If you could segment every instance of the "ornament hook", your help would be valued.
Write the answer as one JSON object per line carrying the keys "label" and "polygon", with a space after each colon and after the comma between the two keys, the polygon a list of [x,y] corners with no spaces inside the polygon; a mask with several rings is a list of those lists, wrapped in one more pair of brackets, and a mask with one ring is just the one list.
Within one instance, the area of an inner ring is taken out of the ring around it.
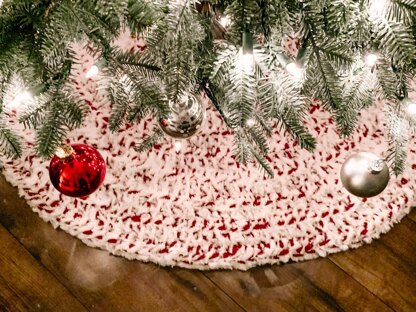
{"label": "ornament hook", "polygon": [[72,155],[74,151],[71,145],[67,144],[61,146],[56,149],[55,154],[59,159],[64,159]]}
{"label": "ornament hook", "polygon": [[384,161],[381,159],[377,159],[370,162],[370,168],[369,168],[372,173],[379,173],[383,170],[384,166]]}

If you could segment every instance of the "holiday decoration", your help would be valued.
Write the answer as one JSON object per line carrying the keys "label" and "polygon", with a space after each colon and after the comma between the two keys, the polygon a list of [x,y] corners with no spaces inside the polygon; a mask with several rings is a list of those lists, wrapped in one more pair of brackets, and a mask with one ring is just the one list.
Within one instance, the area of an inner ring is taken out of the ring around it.
{"label": "holiday decoration", "polygon": [[[316,146],[316,133],[305,125],[311,112],[308,108],[311,98],[319,99],[321,106],[328,110],[343,137],[352,135],[357,126],[362,109],[374,109],[375,97],[385,99],[383,110],[388,112],[379,123],[387,125],[380,130],[391,135],[384,152],[395,174],[403,173],[410,139],[416,127],[411,125],[397,126],[404,118],[404,107],[398,102],[409,96],[416,70],[416,47],[415,2],[411,0],[323,1],[272,1],[236,0],[200,1],[120,0],[111,2],[111,10],[106,1],[63,1],[7,0],[0,6],[0,91],[2,107],[17,105],[30,94],[34,102],[23,108],[19,121],[36,132],[35,148],[40,156],[51,157],[61,142],[75,128],[83,126],[87,114],[76,88],[66,88],[74,81],[71,77],[79,64],[75,46],[82,46],[81,54],[90,54],[90,68],[82,70],[84,79],[98,82],[112,109],[108,117],[110,129],[114,132],[150,117],[167,116],[160,121],[160,128],[175,138],[186,138],[195,133],[202,121],[202,109],[197,98],[189,94],[184,101],[180,97],[196,87],[204,92],[223,120],[224,133],[230,132],[234,135],[232,151],[242,165],[254,160],[271,176],[275,173],[269,161],[269,136],[274,125],[283,127],[305,150],[312,151]],[[10,117],[5,109],[0,109],[0,154],[19,158],[23,151],[21,139],[7,121]],[[159,128],[139,145],[131,144],[140,151],[152,148],[162,136]],[[24,81],[26,93],[13,97],[8,94],[16,80]],[[120,47],[125,37],[136,40],[130,47]],[[145,50],[137,46],[145,41]]]}
{"label": "holiday decoration", "polygon": [[375,196],[381,193],[386,187],[389,181],[389,170],[387,164],[375,154],[367,152],[360,152],[351,156],[346,160],[341,169],[341,180],[344,187],[353,195],[366,198]]}
{"label": "holiday decoration", "polygon": [[181,139],[188,138],[196,133],[202,125],[204,118],[204,107],[198,96],[192,93],[187,94],[182,96],[178,102],[170,102],[169,107],[170,111],[168,117],[160,119],[160,126],[165,133],[174,138],[179,138]]}
{"label": "holiday decoration", "polygon": [[97,150],[88,145],[82,144],[74,144],[72,145],[66,145],[58,149],[50,163],[49,170],[50,179],[54,187],[60,192],[65,195],[73,197],[83,197],[91,194],[101,185],[104,179],[106,171],[105,161]]}
{"label": "holiday decoration", "polygon": [[[107,175],[105,180],[106,192],[103,185],[89,200],[81,202],[70,197],[62,196],[52,187],[44,187],[49,183],[48,171],[42,159],[27,151],[23,160],[10,161],[4,156],[0,156],[6,179],[15,186],[31,207],[42,219],[85,242],[88,246],[100,248],[119,256],[146,262],[153,262],[163,266],[178,266],[195,269],[247,269],[254,266],[305,260],[324,256],[371,242],[400,221],[415,204],[416,176],[410,165],[398,179],[392,177],[387,189],[380,195],[365,201],[343,190],[339,175],[340,166],[352,153],[345,143],[355,142],[356,147],[383,156],[386,144],[384,136],[371,136],[379,130],[383,111],[363,110],[358,130],[346,141],[337,135],[338,129],[330,120],[331,114],[322,107],[314,110],[309,126],[319,133],[316,153],[308,153],[291,144],[290,138],[279,134],[279,128],[273,129],[274,140],[270,140],[270,153],[279,173],[275,178],[265,178],[263,173],[252,165],[244,169],[226,151],[233,148],[233,133],[223,133],[224,125],[218,114],[212,107],[207,109],[205,121],[208,135],[194,135],[191,145],[187,140],[172,140],[142,154],[132,151],[130,146],[137,138],[138,131],[134,127],[115,133],[110,132],[107,117],[111,111],[106,98],[100,98],[92,103],[91,113],[85,118],[86,126],[69,135],[72,141],[88,138],[89,144],[97,144],[106,152]],[[96,92],[93,79],[80,87],[87,100]],[[178,157],[171,146],[176,141],[188,145]],[[83,257],[89,248],[76,248],[72,258]],[[140,132],[145,136],[151,133],[152,127],[140,127]],[[416,159],[416,149],[409,150],[409,159]],[[76,269],[67,263],[67,269],[73,273]],[[87,286],[89,274],[80,283]],[[80,80],[84,81],[84,72],[80,70]],[[98,278],[104,284],[107,278]],[[416,138],[410,142],[415,147]],[[26,131],[19,128],[19,135]],[[84,55],[80,62],[89,57]],[[384,107],[380,101],[377,107]]]}

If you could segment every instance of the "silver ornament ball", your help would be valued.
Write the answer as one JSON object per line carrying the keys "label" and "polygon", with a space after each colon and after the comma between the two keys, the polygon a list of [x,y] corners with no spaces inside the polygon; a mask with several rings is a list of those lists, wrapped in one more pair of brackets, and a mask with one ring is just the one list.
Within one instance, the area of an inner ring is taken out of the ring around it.
{"label": "silver ornament ball", "polygon": [[366,198],[375,196],[381,193],[386,187],[389,181],[390,176],[389,173],[389,169],[385,161],[373,153],[367,152],[358,152],[348,158],[342,166],[340,174],[341,176],[341,181],[344,187],[352,194],[356,196]]}
{"label": "silver ornament ball", "polygon": [[188,138],[195,134],[200,128],[203,122],[205,114],[203,104],[201,101],[199,96],[191,93],[182,96],[182,97],[177,103],[170,102],[169,105],[170,111],[167,117],[159,120],[160,127],[166,134],[174,138],[183,139]]}

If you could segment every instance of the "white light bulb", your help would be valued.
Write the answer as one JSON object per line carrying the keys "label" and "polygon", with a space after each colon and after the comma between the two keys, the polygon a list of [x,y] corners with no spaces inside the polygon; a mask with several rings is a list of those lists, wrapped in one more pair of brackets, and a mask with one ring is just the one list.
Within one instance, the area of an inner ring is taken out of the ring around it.
{"label": "white light bulb", "polygon": [[303,68],[298,64],[293,62],[291,62],[286,65],[286,71],[296,79],[299,80],[303,78],[304,72]]}
{"label": "white light bulb", "polygon": [[365,62],[367,66],[371,67],[375,66],[378,60],[378,55],[371,53],[366,56]]}
{"label": "white light bulb", "polygon": [[255,123],[255,120],[252,118],[251,118],[246,121],[246,125],[249,127],[253,127]]}
{"label": "white light bulb", "polygon": [[404,108],[406,113],[408,117],[416,122],[416,103],[409,100],[405,102],[405,106]]}
{"label": "white light bulb", "polygon": [[176,153],[179,153],[180,152],[182,147],[182,143],[179,141],[175,141],[174,145]]}
{"label": "white light bulb", "polygon": [[243,71],[248,72],[252,71],[254,66],[254,59],[253,54],[248,53],[244,54],[241,51],[241,53],[238,60],[238,68],[241,68]]}
{"label": "white light bulb", "polygon": [[11,102],[10,102],[5,106],[9,109],[15,109],[20,107],[31,102],[33,102],[34,99],[32,94],[30,92],[26,91],[22,91],[16,94],[16,95]]}
{"label": "white light bulb", "polygon": [[410,103],[407,108],[406,111],[411,115],[415,115],[416,117],[416,103]]}
{"label": "white light bulb", "polygon": [[369,6],[368,11],[369,15],[373,18],[383,16],[385,13],[387,8],[391,3],[391,1],[389,0],[372,0]]}
{"label": "white light bulb", "polygon": [[91,78],[95,76],[99,73],[99,69],[96,65],[92,65],[88,71],[87,72],[85,76],[87,79]]}
{"label": "white light bulb", "polygon": [[225,15],[221,17],[219,21],[220,24],[225,28],[226,28],[231,24],[231,20],[229,16]]}

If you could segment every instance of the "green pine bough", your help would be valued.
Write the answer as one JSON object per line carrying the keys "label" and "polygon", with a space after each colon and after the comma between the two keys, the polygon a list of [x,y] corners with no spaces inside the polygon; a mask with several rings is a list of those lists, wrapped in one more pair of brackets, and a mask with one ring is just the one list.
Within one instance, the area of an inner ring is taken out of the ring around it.
{"label": "green pine bough", "polygon": [[[350,136],[357,127],[359,110],[371,107],[376,97],[386,101],[386,126],[390,147],[386,158],[397,175],[404,170],[407,144],[416,127],[404,104],[408,97],[411,82],[416,76],[416,0],[221,0],[205,1],[183,0],[170,1],[164,0],[62,0],[3,0],[0,5],[0,153],[9,157],[19,157],[22,152],[21,140],[8,125],[6,109],[17,80],[33,94],[34,99],[20,116],[20,122],[36,131],[36,148],[41,157],[50,157],[72,129],[80,126],[89,109],[67,86],[77,56],[72,47],[74,42],[85,42],[101,67],[103,80],[112,109],[110,120],[111,130],[116,131],[126,122],[137,122],[148,116],[158,119],[166,117],[169,112],[169,102],[178,100],[182,94],[199,90],[205,92],[234,135],[235,152],[240,162],[256,161],[271,177],[273,172],[265,157],[268,152],[267,139],[273,132],[272,126],[279,125],[281,130],[289,132],[302,148],[313,151],[316,141],[304,126],[310,98],[316,98],[332,113],[342,136]],[[115,40],[127,27],[133,35],[145,39],[146,49],[142,52],[127,52],[114,45]],[[137,152],[149,149],[164,136],[160,128],[155,128],[153,133],[136,147]],[[299,39],[300,47],[297,55],[288,55],[281,44],[294,35]]]}

